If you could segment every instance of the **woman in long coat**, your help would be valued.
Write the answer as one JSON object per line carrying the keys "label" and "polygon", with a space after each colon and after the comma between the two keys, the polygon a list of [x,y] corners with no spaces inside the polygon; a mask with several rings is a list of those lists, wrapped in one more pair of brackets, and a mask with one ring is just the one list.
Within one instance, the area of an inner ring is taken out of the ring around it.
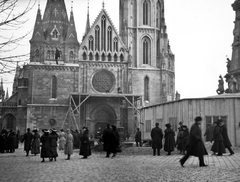
{"label": "woman in long coat", "polygon": [[66,137],[65,139],[66,135],[67,134],[65,134],[63,129],[61,129],[61,132],[59,134],[59,150],[64,150],[66,143]]}
{"label": "woman in long coat", "polygon": [[201,117],[197,117],[195,118],[195,122],[192,126],[190,130],[189,141],[188,139],[187,149],[187,153],[180,161],[181,166],[183,167],[184,164],[189,157],[190,156],[194,156],[199,158],[199,166],[201,167],[208,166],[206,165],[205,165],[203,156],[208,154],[205,147],[203,142],[202,139],[202,134],[200,126],[201,124],[202,119]]}
{"label": "woman in long coat", "polygon": [[86,128],[83,133],[81,137],[80,138],[81,145],[80,146],[80,151],[79,155],[82,155],[83,156],[82,159],[86,159],[87,157],[91,155],[90,143],[89,138],[89,132],[87,128]]}
{"label": "woman in long coat", "polygon": [[41,155],[42,161],[40,162],[45,162],[45,158],[49,158],[50,159],[52,157],[50,153],[50,141],[49,130],[45,129],[41,131],[45,132],[44,133],[41,137],[40,140],[42,144],[41,151]]}
{"label": "woman in long coat", "polygon": [[31,154],[34,154],[35,156],[40,153],[40,136],[37,129],[33,130],[34,133],[32,139],[32,143]]}
{"label": "woman in long coat", "polygon": [[53,129],[51,129],[50,140],[50,150],[51,156],[52,156],[50,160],[52,161],[54,159],[55,162],[57,157],[58,157],[57,148],[57,142],[58,138],[57,129],[56,131],[53,127]]}
{"label": "woman in long coat", "polygon": [[218,156],[222,156],[223,153],[227,153],[226,152],[224,144],[224,141],[222,135],[222,130],[220,126],[220,123],[219,122],[215,123],[217,124],[214,129],[213,136],[213,138],[214,142],[212,146],[211,151],[213,151],[213,154],[218,153]]}
{"label": "woman in long coat", "polygon": [[222,119],[219,119],[218,122],[220,123],[221,131],[224,142],[225,148],[227,148],[229,150],[230,154],[231,155],[235,154],[234,153],[231,147],[232,145],[229,139],[227,131],[227,128]]}
{"label": "woman in long coat", "polygon": [[66,139],[65,154],[68,156],[66,160],[70,160],[70,157],[73,153],[73,134],[72,136],[71,132],[69,128],[67,131]]}
{"label": "woman in long coat", "polygon": [[168,128],[164,131],[165,134],[164,139],[165,137],[164,150],[165,151],[169,153],[166,155],[171,155],[171,152],[174,151],[175,143],[175,132],[171,129],[171,125],[169,124],[164,125]]}

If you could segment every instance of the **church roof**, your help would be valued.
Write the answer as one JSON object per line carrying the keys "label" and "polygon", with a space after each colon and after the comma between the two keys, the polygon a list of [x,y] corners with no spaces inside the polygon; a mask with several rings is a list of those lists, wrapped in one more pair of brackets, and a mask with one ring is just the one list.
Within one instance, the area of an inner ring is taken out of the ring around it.
{"label": "church roof", "polygon": [[32,38],[30,41],[30,42],[37,41],[43,41],[44,39],[43,26],[42,22],[42,18],[40,8],[38,8],[37,16],[36,19],[33,33]]}
{"label": "church roof", "polygon": [[72,9],[70,15],[70,20],[68,25],[68,29],[66,39],[66,43],[72,43],[79,44],[77,37],[77,34],[75,24],[74,17]]}
{"label": "church roof", "polygon": [[101,25],[101,18],[104,14],[106,18],[106,19],[109,23],[109,24],[112,28],[113,31],[115,35],[118,39],[121,46],[120,47],[125,49],[127,51],[128,49],[121,39],[110,17],[107,12],[104,8],[104,6],[98,15],[94,22],[90,28],[90,30],[86,33],[80,46],[84,46],[87,42],[88,35],[89,37],[94,31],[96,25],[102,26]]}
{"label": "church roof", "polygon": [[68,17],[64,0],[48,0],[46,6],[43,18],[43,30],[45,34],[45,38],[50,41],[50,37],[52,36],[54,31],[56,30],[58,34],[61,38],[60,37],[59,41],[64,41],[67,33],[69,21],[68,22]]}

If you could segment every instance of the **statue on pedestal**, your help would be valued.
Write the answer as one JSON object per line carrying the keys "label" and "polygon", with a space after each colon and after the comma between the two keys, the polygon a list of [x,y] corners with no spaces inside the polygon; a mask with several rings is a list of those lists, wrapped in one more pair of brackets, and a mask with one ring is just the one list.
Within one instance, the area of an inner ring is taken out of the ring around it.
{"label": "statue on pedestal", "polygon": [[224,92],[224,82],[222,77],[220,74],[218,82],[218,89],[216,90],[217,94],[223,94]]}
{"label": "statue on pedestal", "polygon": [[227,79],[228,85],[227,93],[237,93],[239,91],[238,84],[237,80],[236,79],[232,74],[230,77],[230,78]]}

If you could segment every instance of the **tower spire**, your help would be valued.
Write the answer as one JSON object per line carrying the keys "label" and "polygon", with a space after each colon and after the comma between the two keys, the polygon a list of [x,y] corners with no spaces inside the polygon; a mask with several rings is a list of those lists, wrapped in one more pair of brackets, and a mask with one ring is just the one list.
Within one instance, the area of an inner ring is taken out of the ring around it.
{"label": "tower spire", "polygon": [[102,4],[102,8],[105,9],[105,4],[104,0],[103,0]]}
{"label": "tower spire", "polygon": [[90,29],[90,25],[89,12],[89,0],[88,0],[88,4],[87,17],[86,25],[85,32],[83,38],[86,36]]}

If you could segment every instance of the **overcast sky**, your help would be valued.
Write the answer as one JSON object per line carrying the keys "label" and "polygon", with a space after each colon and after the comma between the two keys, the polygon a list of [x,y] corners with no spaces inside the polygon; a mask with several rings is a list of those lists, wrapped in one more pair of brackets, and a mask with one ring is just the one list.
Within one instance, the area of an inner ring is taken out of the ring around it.
{"label": "overcast sky", "polygon": [[[216,90],[218,86],[218,78],[220,74],[225,75],[227,70],[226,67],[226,55],[231,59],[233,36],[232,31],[233,33],[235,14],[230,5],[235,1],[233,0],[165,0],[165,16],[171,48],[175,55],[176,85],[176,90],[181,94],[181,98],[205,97],[213,95],[216,95]],[[75,18],[75,21],[79,42],[82,38],[82,36],[85,29],[87,13],[87,0],[73,0],[73,10]],[[104,0],[106,9],[114,24],[117,29],[119,28],[119,0]],[[29,12],[28,16],[29,20],[18,33],[23,33],[27,31],[32,31],[35,21],[38,7],[37,3],[33,10]],[[102,0],[90,0],[90,20],[91,25],[102,8]],[[15,52],[30,52],[30,46],[29,41],[32,36],[28,36],[21,44]],[[12,75],[4,75],[4,81],[6,81],[4,88],[8,88],[11,94],[13,77]],[[47,0],[40,0],[40,7],[43,16]],[[68,16],[70,15],[71,4],[71,0],[65,0]],[[22,7],[27,0],[19,0],[19,7]],[[228,86],[225,82],[225,88]]]}

